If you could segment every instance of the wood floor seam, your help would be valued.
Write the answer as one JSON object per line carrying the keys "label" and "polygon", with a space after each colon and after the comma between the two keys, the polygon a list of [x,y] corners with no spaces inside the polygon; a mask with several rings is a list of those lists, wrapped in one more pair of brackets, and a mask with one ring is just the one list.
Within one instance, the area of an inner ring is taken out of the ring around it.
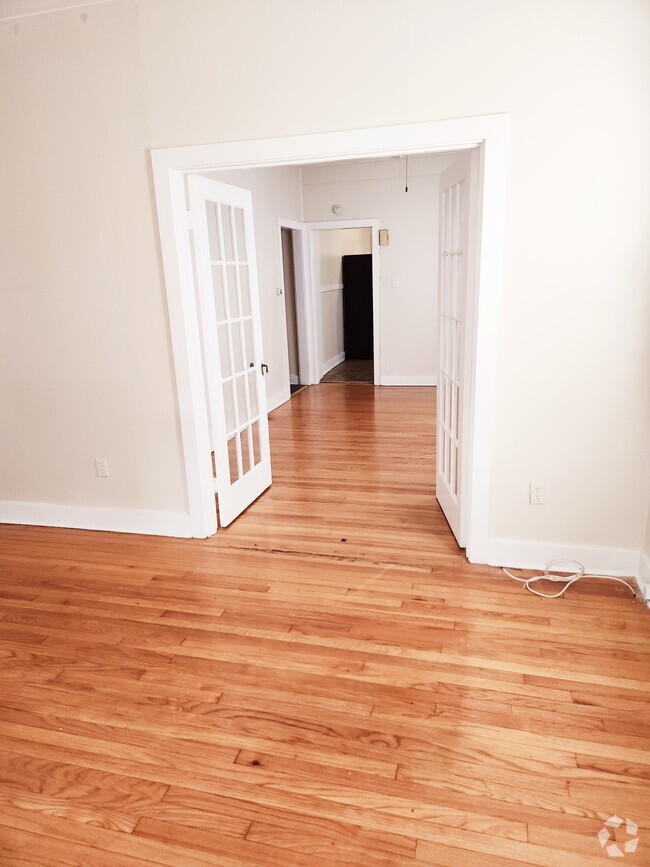
{"label": "wood floor seam", "polygon": [[418,864],[446,867],[594,867],[605,862],[597,834],[611,815],[628,816],[639,825],[639,850],[628,861],[641,864],[650,857],[650,614],[621,587],[578,583],[560,602],[533,597],[495,568],[469,564],[450,532],[435,498],[435,388],[385,389],[354,382],[304,388],[270,417],[274,485],[236,521],[209,539],[168,539],[53,528],[0,526],[0,859],[5,865],[91,864],[95,867],[132,867],[143,864],[201,867],[301,867]]}

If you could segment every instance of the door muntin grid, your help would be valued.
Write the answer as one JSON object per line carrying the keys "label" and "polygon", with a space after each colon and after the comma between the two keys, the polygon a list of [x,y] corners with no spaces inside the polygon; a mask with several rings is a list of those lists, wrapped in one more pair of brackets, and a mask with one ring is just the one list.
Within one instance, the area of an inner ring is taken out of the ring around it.
{"label": "door muntin grid", "polygon": [[440,334],[440,370],[438,394],[438,472],[453,499],[457,502],[459,491],[459,442],[461,395],[462,319],[461,313],[464,259],[464,208],[465,182],[461,179],[442,192],[441,236]]}
{"label": "door muntin grid", "polygon": [[250,191],[197,175],[189,175],[187,181],[198,296],[207,404],[210,422],[213,485],[218,501],[219,526],[226,527],[272,484],[269,435],[265,385],[262,376],[262,335],[254,236],[252,197]]}
{"label": "door muntin grid", "polygon": [[228,461],[226,467],[216,466],[217,477],[226,473],[230,484],[234,484],[261,462],[259,379],[259,356],[252,297],[251,264],[248,257],[250,248],[249,217],[244,208],[225,203],[205,201],[219,358],[219,371],[225,419]]}

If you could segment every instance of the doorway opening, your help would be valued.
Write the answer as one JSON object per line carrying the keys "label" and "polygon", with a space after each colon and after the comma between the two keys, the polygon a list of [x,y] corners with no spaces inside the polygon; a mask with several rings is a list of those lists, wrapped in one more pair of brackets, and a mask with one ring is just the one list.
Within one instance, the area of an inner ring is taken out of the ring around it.
{"label": "doorway opening", "polygon": [[301,382],[300,374],[300,350],[297,319],[296,284],[296,272],[294,242],[294,231],[287,227],[280,226],[281,240],[283,284],[283,292],[285,303],[285,316],[287,339],[288,361],[290,392],[292,396],[308,383]]}
{"label": "doorway opening", "polygon": [[[325,162],[453,152],[478,148],[478,173],[480,182],[476,224],[473,231],[476,242],[476,283],[468,295],[467,340],[455,344],[467,346],[466,393],[469,403],[462,422],[467,514],[468,518],[467,555],[471,562],[487,562],[489,544],[490,484],[497,347],[493,316],[500,288],[507,154],[507,115],[492,115],[371,129],[273,139],[162,149],[152,152],[153,169],[174,354],[185,465],[191,535],[203,537],[216,532],[216,510],[210,456],[210,431],[204,383],[198,309],[193,270],[191,230],[195,217],[205,219],[205,211],[187,216],[186,177],[203,172],[315,164]],[[254,358],[254,371],[267,367],[260,359]],[[460,255],[455,247],[449,255]],[[408,333],[402,343],[408,346]]]}
{"label": "doorway opening", "polygon": [[324,229],[314,232],[312,246],[313,266],[319,305],[320,325],[321,382],[374,382],[374,336],[372,231],[369,227]]}
{"label": "doorway opening", "polygon": [[[196,230],[193,242],[195,259],[204,255],[197,245],[198,227],[206,221],[202,201],[213,203],[206,216],[215,240],[210,262],[214,275],[197,265],[197,275],[205,274],[201,315],[205,350],[219,368],[215,381],[224,383],[226,409],[233,403],[237,423],[228,428],[236,444],[248,416],[245,393],[237,394],[240,374],[255,380],[258,368],[271,374],[255,392],[252,404],[258,417],[276,409],[308,382],[435,386],[440,379],[439,422],[436,441],[441,445],[436,475],[437,497],[459,546],[463,547],[465,518],[462,505],[466,465],[463,452],[466,405],[465,371],[467,282],[472,279],[475,245],[469,242],[468,227],[476,221],[478,149],[421,156],[411,161],[410,186],[406,181],[408,162],[399,158],[317,164],[309,168],[263,168],[201,177],[205,197],[192,205]],[[242,288],[250,289],[251,257],[232,261],[229,227],[237,217],[224,204],[250,199],[247,215],[254,222],[260,297],[258,329],[264,332],[264,352],[240,340],[230,347],[231,330],[220,313],[214,335],[211,297],[221,298],[224,285],[234,297],[223,306],[226,314],[234,312],[233,328],[249,327],[248,312],[242,324],[237,296]],[[304,290],[304,269],[295,249],[304,232],[308,240],[308,293],[313,314],[313,343],[308,330],[299,328],[298,277]],[[226,469],[215,466],[214,480],[218,498],[228,498],[250,471],[237,452]],[[358,219],[302,223],[303,229],[283,224],[278,210],[291,209],[296,216],[326,217],[332,199],[345,203],[336,206],[337,217],[342,209]],[[300,358],[303,343],[316,359],[315,378],[302,377]],[[219,430],[220,400],[208,390],[215,432]],[[385,361],[375,349],[375,331],[389,349]],[[391,227],[383,230],[381,275],[376,240],[380,235],[379,224]],[[376,208],[379,218],[365,221],[360,215]],[[268,243],[279,220],[278,244]],[[270,292],[276,273],[283,287]],[[247,486],[249,495],[262,493],[258,487]],[[264,479],[270,484],[270,462]],[[222,244],[227,259],[218,256]]]}

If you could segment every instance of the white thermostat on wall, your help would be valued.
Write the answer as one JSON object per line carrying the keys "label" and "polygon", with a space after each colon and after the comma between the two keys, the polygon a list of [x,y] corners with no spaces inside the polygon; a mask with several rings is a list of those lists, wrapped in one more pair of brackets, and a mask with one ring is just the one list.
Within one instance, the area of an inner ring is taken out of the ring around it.
{"label": "white thermostat on wall", "polygon": [[332,208],[332,212],[336,215],[340,215],[343,211],[343,207],[339,204],[335,204]]}

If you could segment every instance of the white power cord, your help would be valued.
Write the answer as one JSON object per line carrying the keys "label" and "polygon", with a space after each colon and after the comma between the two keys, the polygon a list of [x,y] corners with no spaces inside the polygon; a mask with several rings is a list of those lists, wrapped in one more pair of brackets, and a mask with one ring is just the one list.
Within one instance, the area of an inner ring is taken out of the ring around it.
{"label": "white power cord", "polygon": [[[518,577],[510,572],[505,567],[501,567],[503,572],[513,579],[523,584],[527,590],[536,595],[544,598],[553,599],[563,596],[570,587],[582,579],[595,579],[615,581],[624,585],[629,588],[635,598],[638,594],[635,588],[626,580],[618,577],[605,575],[587,574],[584,567],[579,561],[568,558],[561,558],[548,562],[543,574],[527,578]],[[564,585],[557,593],[543,593],[532,586],[539,581],[548,581],[554,583],[560,583]],[[564,567],[568,566],[572,569],[564,568],[560,571],[571,573],[567,575],[553,574],[552,570],[559,571],[559,563]],[[575,567],[575,571],[570,571]]]}

